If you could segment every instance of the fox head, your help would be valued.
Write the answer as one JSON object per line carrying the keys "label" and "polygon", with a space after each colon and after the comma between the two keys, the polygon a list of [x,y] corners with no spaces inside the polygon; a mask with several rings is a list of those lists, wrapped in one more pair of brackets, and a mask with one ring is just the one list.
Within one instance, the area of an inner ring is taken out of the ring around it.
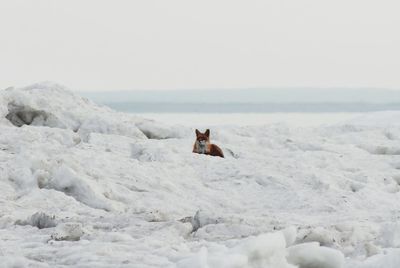
{"label": "fox head", "polygon": [[207,149],[207,148],[210,144],[210,130],[208,129],[203,133],[201,133],[197,128],[195,132],[196,134],[196,136],[195,147],[199,154],[200,153],[206,153]]}

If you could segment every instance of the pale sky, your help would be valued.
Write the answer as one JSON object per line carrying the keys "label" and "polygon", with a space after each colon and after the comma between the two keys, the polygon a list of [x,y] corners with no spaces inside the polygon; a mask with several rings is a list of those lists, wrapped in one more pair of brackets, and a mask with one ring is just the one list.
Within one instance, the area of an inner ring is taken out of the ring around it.
{"label": "pale sky", "polygon": [[0,88],[11,86],[22,86],[45,80],[55,81],[76,90],[178,89],[197,88],[319,87],[372,87],[400,89],[400,0],[285,0],[265,1],[205,0],[200,1],[184,0],[136,1],[108,0],[0,0]]}

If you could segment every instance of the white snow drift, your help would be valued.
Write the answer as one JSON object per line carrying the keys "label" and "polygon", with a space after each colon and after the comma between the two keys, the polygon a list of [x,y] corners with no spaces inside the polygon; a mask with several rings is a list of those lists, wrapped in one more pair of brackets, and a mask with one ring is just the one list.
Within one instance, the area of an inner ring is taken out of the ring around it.
{"label": "white snow drift", "polygon": [[225,159],[190,153],[195,131],[189,126],[169,126],[127,114],[116,112],[75,95],[61,86],[50,83],[42,83],[19,89],[10,88],[0,93],[0,267],[209,267],[338,268],[379,267],[394,268],[400,266],[400,227],[397,223],[400,216],[400,152],[400,128],[398,112],[373,113],[339,124],[314,127],[298,127],[282,124],[272,124],[259,127],[220,126],[211,130],[212,139],[224,149]]}

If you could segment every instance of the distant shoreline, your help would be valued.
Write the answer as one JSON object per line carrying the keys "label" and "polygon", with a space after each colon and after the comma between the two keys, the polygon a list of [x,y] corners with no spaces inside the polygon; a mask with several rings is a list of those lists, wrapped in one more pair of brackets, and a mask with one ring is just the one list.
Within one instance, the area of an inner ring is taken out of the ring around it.
{"label": "distant shoreline", "polygon": [[115,110],[124,112],[135,113],[343,113],[358,113],[365,112],[388,111],[396,111],[400,110],[400,103],[220,103],[169,103],[129,102],[111,102],[103,104]]}

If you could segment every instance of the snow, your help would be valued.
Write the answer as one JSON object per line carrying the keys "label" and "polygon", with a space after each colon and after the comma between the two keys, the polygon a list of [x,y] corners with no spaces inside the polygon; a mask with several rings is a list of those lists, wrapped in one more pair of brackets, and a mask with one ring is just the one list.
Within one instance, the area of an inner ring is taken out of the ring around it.
{"label": "snow", "polygon": [[57,225],[54,219],[54,216],[52,217],[46,214],[41,212],[38,212],[34,214],[25,221],[17,221],[16,224],[23,225],[28,225],[35,226],[40,229],[45,228],[49,228],[56,227]]}
{"label": "snow", "polygon": [[289,264],[286,258],[286,246],[284,236],[280,233],[273,233],[269,234],[263,234],[256,237],[250,237],[242,241],[237,245],[231,248],[223,246],[212,245],[208,248],[202,247],[198,253],[188,258],[178,262],[178,267],[219,267],[224,268],[233,267],[237,268],[244,267],[272,267],[293,268],[297,266]]}
{"label": "snow", "polygon": [[292,246],[288,248],[288,256],[287,258],[289,262],[294,264],[301,268],[339,268],[344,266],[344,255],[339,251],[329,248],[325,247],[321,247],[318,242],[312,242],[310,243],[305,243]]}
{"label": "snow", "polygon": [[400,215],[400,160],[399,145],[400,137],[399,112],[383,112],[366,114],[330,124],[301,125],[284,122],[252,126],[218,125],[211,127],[211,140],[223,149],[226,159],[191,153],[195,126],[191,124],[172,125],[114,111],[73,94],[63,86],[46,82],[23,88],[11,88],[0,92],[0,267],[298,267],[339,268],[400,267],[400,228],[398,222]]}

